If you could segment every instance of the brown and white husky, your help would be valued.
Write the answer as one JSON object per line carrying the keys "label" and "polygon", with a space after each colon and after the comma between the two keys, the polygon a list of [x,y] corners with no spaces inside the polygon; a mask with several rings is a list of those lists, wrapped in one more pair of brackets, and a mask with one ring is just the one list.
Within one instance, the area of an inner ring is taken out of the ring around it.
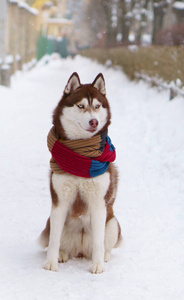
{"label": "brown and white husky", "polygon": [[[52,199],[52,205],[51,214],[43,231],[40,237],[40,243],[44,248],[48,247],[47,254],[47,258],[44,267],[47,270],[58,271],[58,262],[66,262],[69,258],[82,256],[93,260],[92,261],[91,273],[102,273],[104,270],[104,261],[109,261],[111,256],[111,250],[119,245],[122,239],[120,226],[113,212],[113,205],[115,200],[117,188],[118,178],[117,170],[112,162],[109,167],[103,174],[90,178],[86,178],[70,174],[65,172],[61,174],[51,171],[50,180],[50,187]],[[69,79],[61,99],[53,113],[53,124],[56,132],[60,140],[88,140],[102,132],[106,131],[110,123],[111,114],[108,101],[106,97],[106,92],[104,78],[101,73],[96,77],[92,84],[81,84],[77,73],[73,73]]]}

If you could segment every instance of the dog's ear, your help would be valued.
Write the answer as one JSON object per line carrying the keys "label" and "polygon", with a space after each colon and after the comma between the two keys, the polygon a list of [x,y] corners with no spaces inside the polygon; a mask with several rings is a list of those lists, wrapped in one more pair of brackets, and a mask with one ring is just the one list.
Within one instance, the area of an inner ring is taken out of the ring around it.
{"label": "dog's ear", "polygon": [[99,90],[103,95],[106,95],[105,81],[103,76],[102,73],[99,73],[95,79],[92,84],[92,86]]}
{"label": "dog's ear", "polygon": [[64,91],[67,94],[71,94],[69,93],[73,92],[81,85],[79,76],[78,75],[75,71],[70,77],[68,81]]}

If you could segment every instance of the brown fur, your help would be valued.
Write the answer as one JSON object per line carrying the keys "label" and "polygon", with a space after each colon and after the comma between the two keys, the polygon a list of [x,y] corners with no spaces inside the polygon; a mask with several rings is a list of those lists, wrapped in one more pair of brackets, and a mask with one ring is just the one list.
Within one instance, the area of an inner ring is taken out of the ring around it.
{"label": "brown fur", "polygon": [[79,194],[78,194],[72,206],[71,211],[71,218],[77,218],[82,215],[86,215],[85,214],[87,210],[87,205],[81,198]]}
{"label": "brown fur", "polygon": [[118,173],[117,169],[114,164],[111,163],[109,168],[108,171],[110,174],[110,184],[105,197],[106,206],[107,212],[107,216],[106,223],[112,218],[114,217],[113,205],[115,201],[116,194],[118,182]]}
{"label": "brown fur", "polygon": [[50,229],[50,216],[47,221],[45,229],[43,230],[40,236],[39,242],[40,241],[42,247],[44,248],[48,247],[49,243]]}
{"label": "brown fur", "polygon": [[92,86],[92,84],[85,84],[87,85],[82,85],[75,91],[71,94],[66,94],[64,93],[61,99],[53,113],[53,125],[54,125],[59,136],[59,138],[63,139],[67,139],[67,137],[62,126],[59,118],[62,113],[63,108],[67,106],[72,106],[75,104],[83,97],[87,98],[89,102],[91,97],[98,98],[98,99],[102,104],[102,106],[108,109],[108,121],[105,126],[101,131],[104,131],[110,124],[111,114],[109,105],[106,97],[100,93],[97,89]]}
{"label": "brown fur", "polygon": [[50,177],[50,191],[52,200],[52,204],[55,206],[58,206],[59,201],[58,203],[58,197],[53,187],[52,181],[52,177],[53,173],[51,170]]}

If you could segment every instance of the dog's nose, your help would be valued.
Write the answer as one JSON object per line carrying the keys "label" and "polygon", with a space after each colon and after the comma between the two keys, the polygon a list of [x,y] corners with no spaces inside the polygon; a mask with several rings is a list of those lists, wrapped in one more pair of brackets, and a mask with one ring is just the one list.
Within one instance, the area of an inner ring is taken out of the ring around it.
{"label": "dog's nose", "polygon": [[91,119],[89,122],[89,123],[92,128],[96,128],[98,125],[98,120],[96,119]]}

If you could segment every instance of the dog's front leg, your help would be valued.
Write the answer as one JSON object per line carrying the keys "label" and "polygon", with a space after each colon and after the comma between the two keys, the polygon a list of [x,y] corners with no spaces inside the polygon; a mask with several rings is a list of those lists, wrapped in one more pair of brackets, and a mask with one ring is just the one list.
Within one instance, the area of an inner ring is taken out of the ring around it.
{"label": "dog's front leg", "polygon": [[60,240],[63,229],[67,214],[68,210],[68,208],[65,203],[63,206],[61,202],[56,208],[56,206],[52,206],[51,217],[50,219],[51,223],[50,237],[48,249],[47,254],[47,259],[44,265],[45,270],[57,271],[58,269],[58,261],[60,244]]}
{"label": "dog's front leg", "polygon": [[92,230],[93,246],[92,259],[92,263],[91,272],[94,273],[100,273],[104,272],[104,245],[105,227],[106,215],[105,200],[103,199],[98,199],[94,200],[96,201],[95,205],[91,208],[91,226]]}

